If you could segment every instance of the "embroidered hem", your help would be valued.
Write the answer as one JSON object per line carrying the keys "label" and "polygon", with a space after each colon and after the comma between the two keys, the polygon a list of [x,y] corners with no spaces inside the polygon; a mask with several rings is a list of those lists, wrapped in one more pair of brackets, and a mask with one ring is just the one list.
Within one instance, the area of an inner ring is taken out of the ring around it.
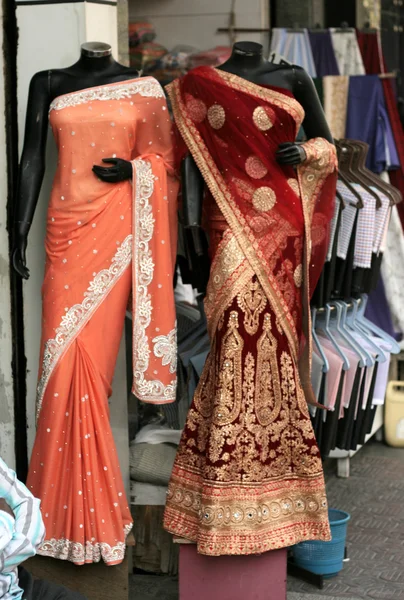
{"label": "embroidered hem", "polygon": [[286,478],[273,479],[257,486],[211,483],[204,480],[202,485],[201,478],[190,471],[175,467],[169,489],[164,521],[165,530],[176,536],[198,544],[198,553],[215,556],[221,555],[254,554],[290,546],[296,543],[307,540],[318,540],[327,541],[331,539],[323,475],[319,474],[306,480]]}
{"label": "embroidered hem", "polygon": [[[66,560],[78,565],[100,562],[101,560],[110,565],[119,564],[124,560],[126,546],[125,542],[118,542],[114,547],[104,542],[87,541],[85,544],[65,539],[54,539],[45,540],[37,550],[37,554],[62,560]],[[124,527],[125,540],[132,528],[133,524],[129,524]]]}

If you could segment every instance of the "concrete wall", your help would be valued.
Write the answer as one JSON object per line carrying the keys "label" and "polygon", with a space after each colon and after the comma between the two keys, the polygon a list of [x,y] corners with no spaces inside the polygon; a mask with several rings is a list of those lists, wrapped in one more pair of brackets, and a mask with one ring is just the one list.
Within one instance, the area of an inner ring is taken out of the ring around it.
{"label": "concrete wall", "polygon": [[[12,336],[10,314],[10,295],[8,234],[6,229],[7,209],[7,181],[6,158],[5,115],[5,103],[3,73],[4,63],[3,54],[0,53],[0,182],[0,456],[11,468],[15,468],[14,435],[14,419],[12,373],[11,365],[12,355]],[[3,29],[0,27],[0,49],[3,45]],[[0,2],[0,19],[2,19],[2,6]]]}
{"label": "concrete wall", "polygon": [[[179,44],[183,44],[195,47],[199,49],[208,49],[218,45],[230,45],[230,40],[227,34],[216,34],[217,28],[228,27],[232,0],[129,0],[129,17],[131,21],[146,19],[150,19],[156,28],[157,36],[156,41],[170,49]],[[235,0],[236,27],[269,28],[269,0]],[[259,42],[268,47],[269,34],[251,33],[238,34],[238,40],[247,40]]]}

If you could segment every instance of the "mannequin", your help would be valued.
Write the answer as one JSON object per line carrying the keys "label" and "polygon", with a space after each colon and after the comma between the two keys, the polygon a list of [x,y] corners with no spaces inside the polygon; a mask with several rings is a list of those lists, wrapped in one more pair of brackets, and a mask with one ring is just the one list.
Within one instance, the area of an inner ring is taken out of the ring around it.
{"label": "mannequin", "polygon": [[20,276],[25,279],[29,279],[29,271],[26,265],[26,255],[27,239],[39,196],[45,170],[45,155],[48,127],[48,114],[50,103],[58,96],[90,87],[133,79],[138,76],[138,72],[116,62],[112,56],[111,45],[100,42],[87,42],[82,45],[80,59],[73,65],[66,68],[39,72],[32,78],[29,91],[24,143],[20,166],[16,202],[17,202],[14,244],[12,255],[13,267]]}
{"label": "mannequin", "polygon": [[[258,85],[284,88],[292,92],[295,98],[302,106],[305,112],[303,127],[308,139],[316,137],[322,137],[333,144],[333,139],[326,121],[325,115],[311,77],[300,67],[286,64],[276,65],[264,59],[262,45],[254,42],[239,42],[234,45],[231,57],[219,69],[239,76]],[[202,203],[204,184],[203,180],[191,156],[187,156],[183,161],[182,172],[184,207],[184,220],[186,227],[191,229],[195,252],[202,256],[204,245],[201,238],[202,233],[200,229],[202,213]],[[303,162],[306,158],[304,149],[297,143],[286,143],[280,145],[277,154],[277,162],[284,165],[297,165]]]}

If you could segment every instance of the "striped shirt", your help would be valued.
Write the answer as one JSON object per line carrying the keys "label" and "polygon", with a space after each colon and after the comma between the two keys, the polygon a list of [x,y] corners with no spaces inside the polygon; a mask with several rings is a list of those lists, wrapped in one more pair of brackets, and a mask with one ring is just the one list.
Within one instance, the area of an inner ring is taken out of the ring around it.
{"label": "striped shirt", "polygon": [[14,514],[14,518],[0,509],[0,600],[22,600],[24,591],[18,586],[18,574],[17,567],[26,560],[35,555],[37,546],[43,541],[45,530],[40,510],[40,503],[17,478],[15,474],[0,457],[0,498],[4,499]]}

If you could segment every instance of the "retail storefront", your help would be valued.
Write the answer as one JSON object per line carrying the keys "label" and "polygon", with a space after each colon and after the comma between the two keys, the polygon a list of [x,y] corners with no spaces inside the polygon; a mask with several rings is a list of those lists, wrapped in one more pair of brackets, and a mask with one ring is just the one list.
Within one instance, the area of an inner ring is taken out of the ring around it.
{"label": "retail storefront", "polygon": [[[401,195],[404,191],[404,137],[399,109],[402,11],[400,3],[342,2],[331,8],[327,2],[249,2],[147,1],[46,2],[21,0],[5,5],[4,78],[0,100],[3,130],[0,216],[0,454],[25,479],[29,462],[28,486],[41,498],[48,537],[40,550],[49,573],[94,599],[84,575],[67,563],[109,562],[125,598],[128,563],[121,565],[133,516],[136,546],[130,550],[130,570],[177,575],[179,547],[185,565],[195,547],[204,555],[249,555],[284,549],[304,540],[329,538],[322,461],[338,458],[340,475],[349,476],[349,458],[381,429],[390,363],[395,360],[404,326],[399,299],[400,275],[396,248],[403,249]],[[10,244],[8,233],[14,230],[29,238],[25,262],[16,236]],[[177,224],[178,162],[183,157],[181,208]],[[183,75],[182,83],[172,85],[167,99],[162,88]],[[170,135],[170,118],[174,118],[181,136]],[[115,160],[92,173],[92,166],[110,158]],[[274,570],[287,567],[285,550]],[[22,169],[17,182],[17,155],[22,158]],[[110,54],[125,66],[113,65]]]}

